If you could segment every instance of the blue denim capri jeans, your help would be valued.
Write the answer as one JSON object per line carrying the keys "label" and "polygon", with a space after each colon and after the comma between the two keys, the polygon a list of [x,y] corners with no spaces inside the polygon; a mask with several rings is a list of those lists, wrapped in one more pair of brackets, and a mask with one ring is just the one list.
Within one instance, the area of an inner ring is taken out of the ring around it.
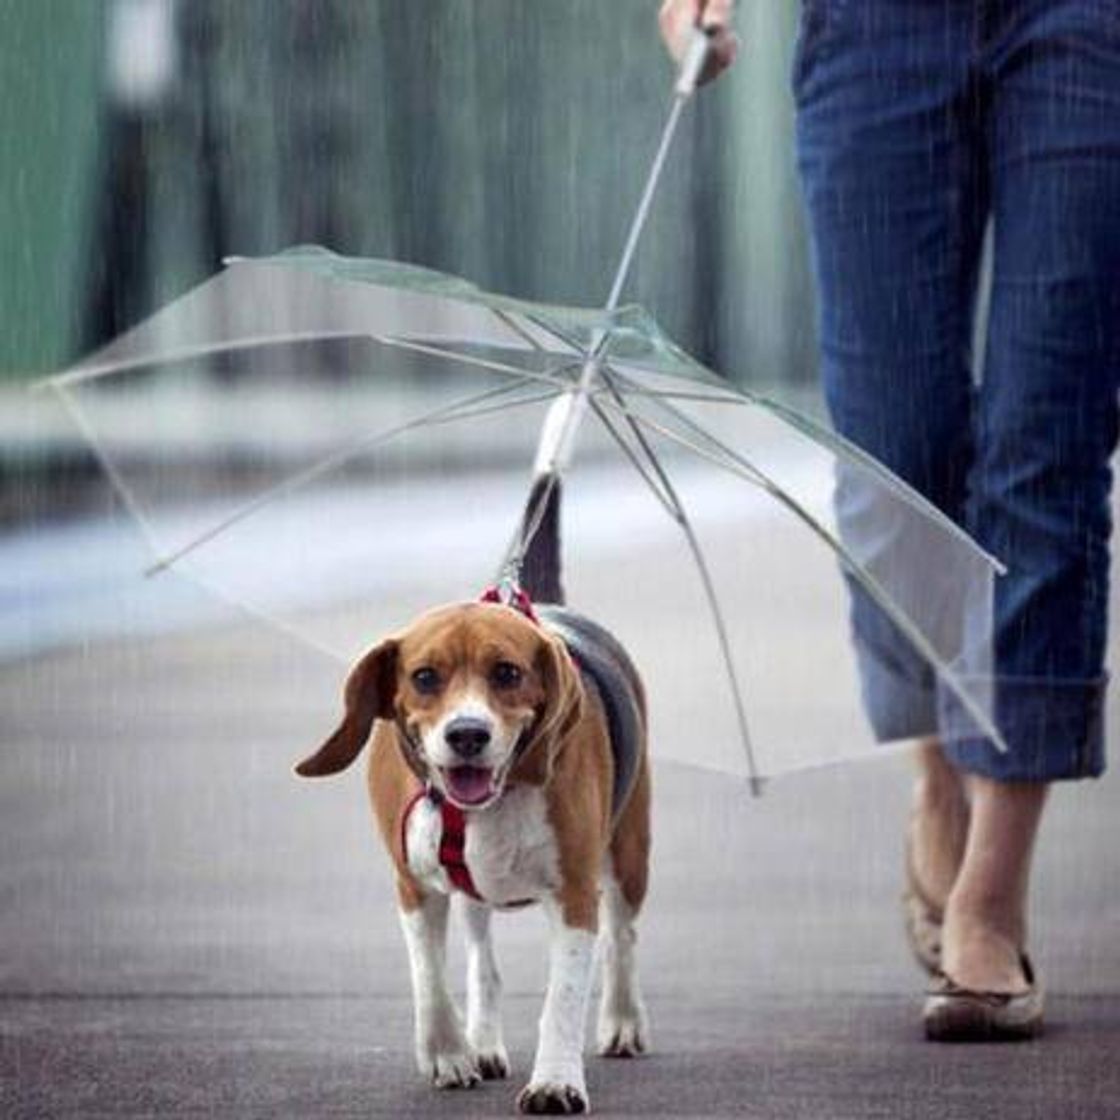
{"label": "blue denim capri jeans", "polygon": [[[794,70],[798,157],[809,218],[818,290],[822,375],[836,427],[928,497],[1009,567],[995,587],[995,720],[1010,749],[1005,755],[978,734],[945,742],[950,759],[961,768],[1000,780],[1056,780],[1098,775],[1102,771],[1112,453],[1117,441],[1117,391],[1120,380],[1120,0],[804,0]],[[930,672],[861,593],[852,589],[852,621],[869,717],[882,740],[937,734],[946,716]],[[976,362],[971,354],[980,258],[990,218],[994,264],[985,345]]]}

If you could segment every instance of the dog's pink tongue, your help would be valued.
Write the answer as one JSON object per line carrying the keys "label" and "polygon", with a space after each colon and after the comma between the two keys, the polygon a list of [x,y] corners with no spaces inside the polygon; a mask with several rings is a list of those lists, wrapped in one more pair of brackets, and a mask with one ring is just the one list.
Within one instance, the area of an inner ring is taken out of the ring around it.
{"label": "dog's pink tongue", "polygon": [[484,801],[491,795],[491,771],[487,768],[480,768],[467,766],[444,769],[448,790],[455,799],[464,804],[473,804]]}

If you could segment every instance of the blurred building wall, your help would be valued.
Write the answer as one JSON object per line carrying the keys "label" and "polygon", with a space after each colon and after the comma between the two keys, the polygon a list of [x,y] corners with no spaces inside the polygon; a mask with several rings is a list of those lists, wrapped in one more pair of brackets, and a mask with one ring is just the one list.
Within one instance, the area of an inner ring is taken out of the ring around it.
{"label": "blurred building wall", "polygon": [[0,0],[0,377],[53,368],[73,353],[80,314],[90,196],[99,136],[103,14],[100,0]]}
{"label": "blurred building wall", "polygon": [[[1,0],[3,69],[16,65],[19,108],[6,107],[4,194],[0,233],[9,258],[30,263],[33,286],[4,278],[19,298],[5,301],[0,369],[47,368],[107,337],[216,269],[223,254],[264,254],[298,242],[318,242],[346,254],[400,258],[463,275],[483,286],[532,298],[594,305],[603,301],[664,119],[672,73],[655,34],[656,0],[173,0]],[[793,164],[787,76],[795,6],[744,4],[739,19],[747,50],[732,74],[699,98],[680,132],[627,295],[647,305],[678,340],[731,378],[750,383],[806,380],[812,373],[812,315]],[[141,107],[107,95],[98,61],[114,6],[169,5],[175,34],[174,80]],[[54,122],[45,143],[32,106]],[[33,182],[12,187],[13,169]]]}

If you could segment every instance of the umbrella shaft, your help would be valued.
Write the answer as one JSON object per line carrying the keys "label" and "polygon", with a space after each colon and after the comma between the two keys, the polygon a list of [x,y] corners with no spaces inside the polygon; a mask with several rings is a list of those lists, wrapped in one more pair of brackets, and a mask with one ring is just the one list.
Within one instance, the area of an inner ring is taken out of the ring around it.
{"label": "umbrella shaft", "polygon": [[[662,133],[658,149],[646,181],[608,297],[605,309],[613,312],[618,306],[643,229],[646,222],[680,116],[688,96],[678,92],[674,97],[671,109]],[[597,353],[605,337],[605,332],[600,337],[593,352]]]}
{"label": "umbrella shaft", "polygon": [[[697,28],[678,78],[671,107],[630,228],[605,306],[607,313],[614,312],[618,307],[683,108],[693,92],[707,55],[709,38]],[[566,470],[572,456],[576,435],[587,410],[589,398],[598,378],[601,361],[610,336],[609,326],[593,334],[577,386],[554,401],[545,419],[534,466],[535,476],[550,474],[558,479]],[[520,574],[520,567],[536,527],[534,519],[530,518],[512,544],[500,575],[500,584],[511,588]]]}
{"label": "umbrella shaft", "polygon": [[[573,392],[560,398],[550,411],[542,436],[536,467],[538,473],[552,471],[562,475],[570,461],[576,434],[586,411],[588,398],[597,380],[601,357],[609,337],[609,330],[597,331],[592,339],[588,358],[583,367],[579,381]],[[626,283],[679,120],[690,91],[677,90],[652,164],[614,277],[605,308],[609,312],[616,310]]]}

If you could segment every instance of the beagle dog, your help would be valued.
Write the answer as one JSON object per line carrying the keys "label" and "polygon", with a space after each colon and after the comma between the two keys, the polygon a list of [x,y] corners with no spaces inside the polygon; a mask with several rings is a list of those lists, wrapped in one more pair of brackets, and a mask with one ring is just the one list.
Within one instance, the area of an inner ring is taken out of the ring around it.
{"label": "beagle dog", "polygon": [[[421,1072],[440,1088],[466,1087],[510,1074],[499,1011],[500,983],[490,936],[490,912],[540,902],[550,921],[549,976],[532,1072],[516,1103],[522,1113],[581,1113],[589,1109],[583,1064],[584,1031],[597,939],[602,936],[602,992],[598,1015],[598,1053],[607,1056],[636,1056],[648,1045],[648,1027],[635,967],[635,922],[647,889],[651,796],[644,695],[637,673],[622,647],[601,627],[559,605],[557,518],[549,515],[531,565],[534,586],[547,587],[554,604],[538,609],[484,601],[435,608],[361,656],[345,683],[343,722],[319,750],[296,768],[304,776],[332,775],[348,766],[369,742],[368,786],[375,817],[396,871],[398,905],[410,963],[414,999],[416,1056]],[[448,991],[444,951],[451,895],[461,896],[468,951],[466,1024]],[[544,500],[559,502],[554,486]],[[548,579],[540,578],[542,550]]]}

